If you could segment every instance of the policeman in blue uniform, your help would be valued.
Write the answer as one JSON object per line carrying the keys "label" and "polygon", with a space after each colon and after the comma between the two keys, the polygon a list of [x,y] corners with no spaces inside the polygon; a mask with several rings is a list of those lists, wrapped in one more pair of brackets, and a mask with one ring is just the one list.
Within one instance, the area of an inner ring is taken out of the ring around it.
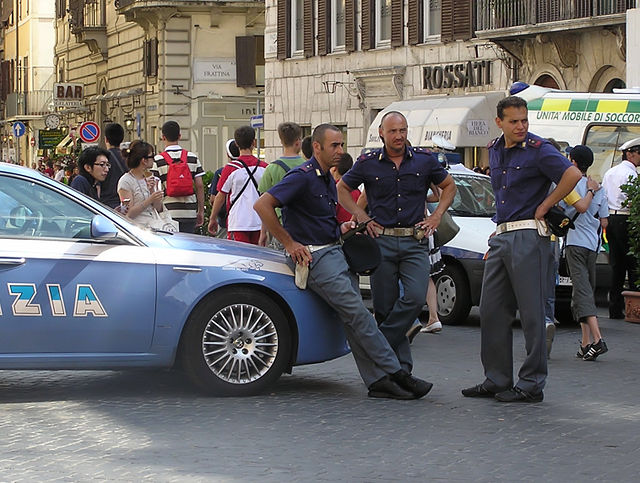
{"label": "policeman in blue uniform", "polygon": [[[383,116],[379,129],[379,134],[385,146],[361,157],[343,177],[338,185],[339,202],[345,209],[353,214],[358,222],[369,220],[370,216],[351,199],[350,191],[364,183],[370,215],[376,220],[368,225],[369,234],[376,238],[383,260],[371,277],[372,296],[374,308],[380,329],[393,348],[403,368],[410,373],[412,369],[412,360],[409,340],[406,336],[407,331],[420,313],[425,302],[430,270],[428,238],[438,227],[442,214],[447,210],[454,198],[456,189],[453,179],[427,149],[407,147],[407,120],[400,112],[390,111]],[[442,189],[439,204],[431,216],[425,218],[425,210],[427,193],[432,182]],[[403,292],[401,297],[399,283],[401,281]]]}
{"label": "policeman in blue uniform", "polygon": [[[481,328],[481,357],[486,378],[483,383],[461,390],[465,397],[493,397],[502,402],[539,402],[543,400],[543,391],[547,374],[547,359],[545,329],[545,309],[547,272],[554,262],[544,217],[551,207],[569,194],[581,177],[580,171],[575,167],[546,140],[528,132],[528,112],[526,100],[516,96],[510,96],[498,102],[496,123],[504,134],[489,144],[491,180],[496,200],[496,234],[489,241],[489,251],[485,266],[480,306]],[[519,371],[517,384],[513,385],[512,323],[519,309],[527,355]],[[558,184],[550,193],[551,182]]]}
{"label": "policeman in blue uniform", "polygon": [[[288,255],[287,262],[292,269],[308,266],[308,286],[336,310],[344,325],[344,329],[361,376],[369,390],[368,396],[399,399],[415,399],[423,396],[431,389],[432,384],[416,378],[404,371],[387,341],[378,329],[375,320],[362,301],[356,275],[350,271],[339,243],[340,235],[356,224],[350,221],[340,226],[336,218],[337,196],[335,183],[329,171],[332,166],[336,166],[343,152],[343,140],[341,131],[333,125],[321,124],[313,131],[313,144],[314,156],[306,163],[289,171],[282,181],[261,196],[254,206],[266,227],[283,245]],[[284,226],[280,225],[275,211],[275,207],[282,207],[282,218]]]}

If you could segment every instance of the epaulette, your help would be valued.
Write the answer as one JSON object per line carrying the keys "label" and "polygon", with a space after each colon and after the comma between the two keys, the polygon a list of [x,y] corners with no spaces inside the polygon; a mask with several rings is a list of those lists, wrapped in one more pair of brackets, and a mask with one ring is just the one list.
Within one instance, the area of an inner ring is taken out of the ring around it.
{"label": "epaulette", "polygon": [[539,139],[536,139],[528,137],[527,139],[527,143],[526,144],[530,147],[535,148],[537,149],[541,147],[543,143],[543,141]]}
{"label": "epaulette", "polygon": [[305,172],[309,172],[313,170],[314,166],[312,165],[314,164],[309,162],[300,166],[300,169]]}
{"label": "epaulette", "polygon": [[487,146],[488,149],[491,149],[499,139],[499,137],[495,138],[488,143]]}
{"label": "epaulette", "polygon": [[433,152],[429,149],[425,147],[413,147],[409,150],[412,150],[416,153],[429,155]]}
{"label": "epaulette", "polygon": [[360,155],[357,160],[358,162],[371,159],[380,159],[382,155],[383,157],[383,153],[382,149],[373,149],[369,151]]}

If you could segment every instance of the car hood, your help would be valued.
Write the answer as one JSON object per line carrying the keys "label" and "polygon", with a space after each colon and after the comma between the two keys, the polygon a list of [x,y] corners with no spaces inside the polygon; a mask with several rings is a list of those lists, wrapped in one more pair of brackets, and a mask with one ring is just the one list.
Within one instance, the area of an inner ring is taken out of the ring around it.
{"label": "car hood", "polygon": [[194,251],[208,252],[209,253],[214,252],[227,255],[267,260],[281,263],[285,263],[285,255],[281,252],[272,249],[245,243],[205,236],[179,233],[169,235],[157,234],[160,237],[169,245],[175,248]]}

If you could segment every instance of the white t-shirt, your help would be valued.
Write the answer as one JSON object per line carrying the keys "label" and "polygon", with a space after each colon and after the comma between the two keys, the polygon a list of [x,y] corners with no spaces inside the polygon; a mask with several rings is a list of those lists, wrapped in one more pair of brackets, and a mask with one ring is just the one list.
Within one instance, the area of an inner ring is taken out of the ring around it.
{"label": "white t-shirt", "polygon": [[[122,189],[129,191],[132,195],[130,205],[138,204],[149,198],[151,194],[149,190],[145,179],[137,179],[134,175],[127,171],[120,179],[118,183],[118,191]],[[149,205],[137,216],[132,220],[141,225],[146,225],[155,218],[154,209],[152,205]]]}
{"label": "white t-shirt", "polygon": [[[227,225],[228,231],[260,231],[262,224],[261,219],[252,207],[259,197],[258,190],[250,179],[246,169],[238,160],[232,160],[223,169],[218,185],[219,190],[227,195],[227,202],[232,204],[228,212]],[[258,185],[267,165],[252,156],[241,156],[240,159],[246,163]],[[246,188],[241,191],[246,182]]]}

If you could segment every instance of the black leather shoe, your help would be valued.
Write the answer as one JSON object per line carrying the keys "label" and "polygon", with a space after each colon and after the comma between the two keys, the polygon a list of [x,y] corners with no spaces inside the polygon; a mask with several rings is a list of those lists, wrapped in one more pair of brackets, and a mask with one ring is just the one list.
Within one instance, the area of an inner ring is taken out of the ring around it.
{"label": "black leather shoe", "polygon": [[481,397],[490,398],[494,397],[495,393],[486,389],[482,383],[475,386],[468,388],[462,390],[462,395],[466,397]]}
{"label": "black leather shoe", "polygon": [[532,394],[522,390],[516,387],[514,387],[505,391],[495,394],[495,399],[501,402],[518,402],[537,403],[543,401],[543,392]]}
{"label": "black leather shoe", "polygon": [[393,381],[389,375],[387,375],[371,384],[369,388],[368,396],[374,398],[387,398],[403,400],[418,399],[413,393],[406,390]]}
{"label": "black leather shoe", "polygon": [[392,380],[398,384],[402,388],[410,392],[416,396],[416,398],[420,398],[426,395],[432,388],[433,384],[415,377],[404,370],[400,370],[391,375]]}

